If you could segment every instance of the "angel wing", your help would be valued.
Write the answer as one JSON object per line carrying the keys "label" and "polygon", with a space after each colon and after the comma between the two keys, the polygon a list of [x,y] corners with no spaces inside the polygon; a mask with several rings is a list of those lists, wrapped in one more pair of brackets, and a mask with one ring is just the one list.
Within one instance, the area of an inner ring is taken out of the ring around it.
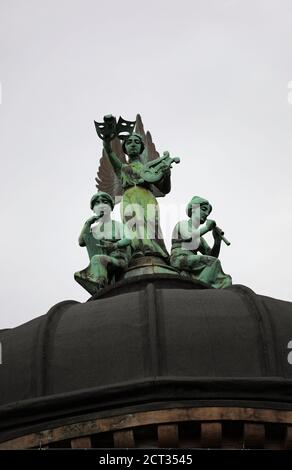
{"label": "angel wing", "polygon": [[[99,191],[104,191],[112,196],[116,203],[120,202],[123,193],[123,189],[120,181],[116,175],[109,160],[105,150],[103,149],[102,155],[97,173],[95,180],[96,182],[96,186]],[[126,163],[126,158],[124,152],[123,152],[121,143],[119,139],[115,137],[111,143],[113,150],[120,159],[122,163]]]}

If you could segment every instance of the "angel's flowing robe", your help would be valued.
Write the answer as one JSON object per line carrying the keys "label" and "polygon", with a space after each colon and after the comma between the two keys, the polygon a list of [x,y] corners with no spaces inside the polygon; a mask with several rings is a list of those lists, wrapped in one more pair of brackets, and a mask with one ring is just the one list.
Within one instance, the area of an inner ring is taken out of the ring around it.
{"label": "angel's flowing robe", "polygon": [[[165,246],[159,220],[159,208],[158,203],[153,193],[153,186],[143,180],[141,173],[144,164],[139,160],[129,163],[123,164],[120,173],[120,177],[124,192],[121,203],[121,216],[125,229],[125,237],[131,239],[131,245],[134,256],[157,256],[166,259],[170,258]],[[162,180],[154,186],[163,193],[168,192],[170,187],[169,176],[160,179]]]}

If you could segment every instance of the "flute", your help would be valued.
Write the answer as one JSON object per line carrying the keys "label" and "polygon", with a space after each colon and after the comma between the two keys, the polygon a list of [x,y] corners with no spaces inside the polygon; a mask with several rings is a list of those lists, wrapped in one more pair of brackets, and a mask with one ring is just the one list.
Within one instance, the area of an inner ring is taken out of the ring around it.
{"label": "flute", "polygon": [[217,226],[215,226],[213,230],[215,230],[220,237],[223,242],[228,246],[231,244],[224,236],[224,231]]}

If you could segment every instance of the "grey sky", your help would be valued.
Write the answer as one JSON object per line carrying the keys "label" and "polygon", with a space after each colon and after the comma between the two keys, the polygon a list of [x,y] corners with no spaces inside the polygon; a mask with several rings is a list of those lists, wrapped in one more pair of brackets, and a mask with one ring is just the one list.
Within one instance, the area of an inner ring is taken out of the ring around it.
{"label": "grey sky", "polygon": [[[93,122],[109,112],[132,120],[139,111],[159,151],[167,150],[181,158],[181,164],[173,167],[172,193],[160,201],[162,218],[171,204],[185,205],[194,193],[209,198],[214,207],[212,216],[225,231],[233,245],[222,248],[221,258],[224,271],[232,275],[234,282],[244,284],[261,294],[291,300],[291,237],[292,227],[291,204],[292,107],[288,98],[288,85],[292,78],[292,2],[283,0],[180,0],[159,0],[111,2],[87,0],[2,0],[0,7],[0,80],[2,84],[2,102],[0,106],[1,204],[1,309],[0,328],[11,327],[45,313],[53,304],[66,299],[86,300],[88,296],[73,279],[73,273],[87,265],[87,251],[79,247],[77,241],[82,224],[90,215],[89,200],[95,190],[94,181],[102,146],[95,133]],[[171,219],[164,217],[163,226],[169,248],[170,231],[177,221],[174,212]]]}

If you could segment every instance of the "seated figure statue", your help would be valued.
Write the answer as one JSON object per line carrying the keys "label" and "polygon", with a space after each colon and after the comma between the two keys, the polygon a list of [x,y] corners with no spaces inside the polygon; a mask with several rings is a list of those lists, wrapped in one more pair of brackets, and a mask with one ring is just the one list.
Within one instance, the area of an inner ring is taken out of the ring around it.
{"label": "seated figure statue", "polygon": [[[114,202],[111,196],[104,192],[97,192],[91,199],[90,206],[95,214],[86,221],[79,237],[79,246],[86,246],[90,261],[89,266],[83,270],[76,272],[74,276],[76,281],[80,283],[87,291],[93,294],[110,283],[114,277],[115,274],[120,273],[127,267],[130,254],[129,248],[130,240],[124,238],[123,224],[117,221],[111,219],[111,212],[114,207]],[[96,223],[94,227],[91,226]]]}
{"label": "seated figure statue", "polygon": [[[177,223],[174,229],[172,237],[172,246],[170,262],[173,267],[184,273],[192,279],[201,281],[214,288],[224,288],[230,286],[232,283],[231,277],[223,272],[220,262],[218,258],[220,250],[223,232],[216,225],[215,221],[206,219],[212,211],[212,207],[208,200],[195,195],[187,206],[186,211],[189,219]],[[212,230],[214,240],[214,244],[211,249],[203,235]]]}

